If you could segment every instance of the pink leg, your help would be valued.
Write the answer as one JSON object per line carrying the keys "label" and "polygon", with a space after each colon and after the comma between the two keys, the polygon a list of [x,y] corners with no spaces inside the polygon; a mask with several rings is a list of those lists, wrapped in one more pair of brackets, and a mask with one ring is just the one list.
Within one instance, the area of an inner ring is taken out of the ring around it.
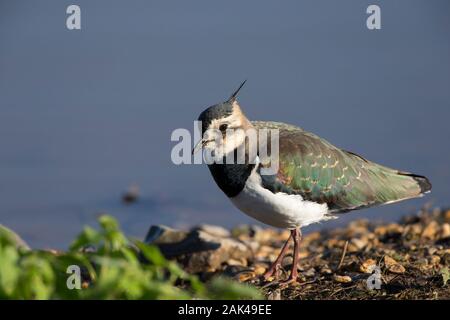
{"label": "pink leg", "polygon": [[301,232],[299,228],[298,228],[291,230],[291,235],[294,241],[294,245],[293,262],[290,276],[289,277],[286,281],[282,282],[284,284],[288,284],[297,281],[298,275],[298,269],[299,251],[301,236]]}
{"label": "pink leg", "polygon": [[288,238],[283,246],[279,255],[275,261],[271,266],[269,269],[263,276],[265,280],[273,276],[277,277],[276,276],[278,269],[281,265],[283,259],[286,254],[287,251],[289,246],[289,242],[292,237],[292,230],[289,238]]}

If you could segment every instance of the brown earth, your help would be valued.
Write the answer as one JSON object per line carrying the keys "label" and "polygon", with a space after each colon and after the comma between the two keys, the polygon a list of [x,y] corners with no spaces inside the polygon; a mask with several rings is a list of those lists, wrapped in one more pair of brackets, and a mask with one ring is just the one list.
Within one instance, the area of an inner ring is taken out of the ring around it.
{"label": "brown earth", "polygon": [[[224,275],[259,287],[268,299],[450,299],[449,276],[450,248],[450,210],[433,210],[423,209],[417,215],[404,217],[399,223],[376,224],[363,220],[357,220],[342,228],[327,231],[310,233],[303,236],[298,267],[299,273],[299,282],[291,285],[281,285],[278,280],[264,281],[261,276],[278,254],[283,243],[289,236],[289,232],[246,225],[238,227],[230,231],[217,226],[202,225],[187,231],[174,230],[163,226],[153,226],[147,235],[146,242],[157,244],[166,257],[177,260],[188,272],[198,274],[203,281],[207,281],[213,276]],[[292,256],[287,256],[279,273],[280,280],[285,279],[292,263]],[[380,283],[380,289],[369,289],[368,280],[372,284]]]}

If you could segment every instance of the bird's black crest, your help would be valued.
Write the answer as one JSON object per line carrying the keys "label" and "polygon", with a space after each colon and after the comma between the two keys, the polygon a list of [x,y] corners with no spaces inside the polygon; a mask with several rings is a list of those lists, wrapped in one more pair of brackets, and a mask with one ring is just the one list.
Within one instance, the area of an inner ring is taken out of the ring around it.
{"label": "bird's black crest", "polygon": [[200,114],[198,121],[202,121],[202,135],[209,125],[213,120],[223,118],[231,115],[233,111],[233,103],[236,99],[237,95],[246,82],[248,80],[244,80],[238,88],[230,97],[227,101],[219,104],[214,105],[209,107]]}
{"label": "bird's black crest", "polygon": [[198,119],[198,120],[202,122],[202,134],[203,134],[213,120],[223,118],[228,116],[232,114],[233,108],[232,104],[228,102],[224,102],[224,103],[214,105],[210,107],[209,107],[201,113]]}
{"label": "bird's black crest", "polygon": [[228,102],[234,102],[232,101],[236,100],[237,96],[239,92],[245,84],[247,80],[244,80],[235,92],[232,94],[228,100]]}

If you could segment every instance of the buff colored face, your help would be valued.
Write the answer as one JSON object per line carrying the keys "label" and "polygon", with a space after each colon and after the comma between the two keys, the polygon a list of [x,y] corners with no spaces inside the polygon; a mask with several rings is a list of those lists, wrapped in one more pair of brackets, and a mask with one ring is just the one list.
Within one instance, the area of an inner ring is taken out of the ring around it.
{"label": "buff colored face", "polygon": [[207,127],[201,140],[194,149],[194,153],[202,147],[208,152],[215,153],[215,156],[220,155],[226,155],[244,144],[246,137],[246,131],[252,128],[251,124],[242,112],[237,102],[233,102],[233,110],[232,114],[226,117],[212,120],[208,127]]}

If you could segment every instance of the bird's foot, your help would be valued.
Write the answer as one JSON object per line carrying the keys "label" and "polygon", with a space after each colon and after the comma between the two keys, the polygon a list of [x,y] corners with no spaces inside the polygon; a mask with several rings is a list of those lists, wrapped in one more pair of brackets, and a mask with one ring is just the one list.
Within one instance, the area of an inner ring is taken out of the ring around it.
{"label": "bird's foot", "polygon": [[274,264],[263,274],[263,278],[265,281],[269,281],[270,278],[274,278],[274,279],[278,278],[278,272],[280,265],[276,264]]}
{"label": "bird's foot", "polygon": [[294,283],[298,283],[298,277],[296,276],[290,276],[289,278],[283,281],[279,282],[279,285],[282,286],[286,286]]}
{"label": "bird's foot", "polygon": [[289,240],[292,238],[293,233],[291,231],[291,234],[284,244],[282,249],[280,253],[276,259],[267,271],[267,272],[263,274],[263,277],[265,281],[267,281],[272,277],[277,280],[279,271],[282,261],[285,256],[288,249]]}

